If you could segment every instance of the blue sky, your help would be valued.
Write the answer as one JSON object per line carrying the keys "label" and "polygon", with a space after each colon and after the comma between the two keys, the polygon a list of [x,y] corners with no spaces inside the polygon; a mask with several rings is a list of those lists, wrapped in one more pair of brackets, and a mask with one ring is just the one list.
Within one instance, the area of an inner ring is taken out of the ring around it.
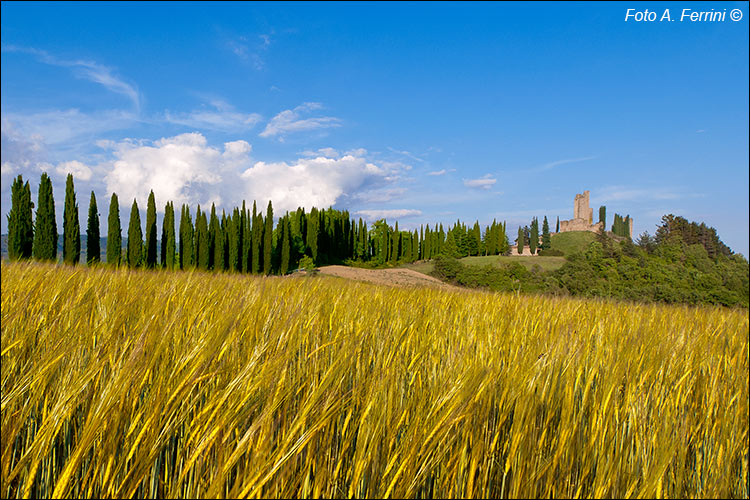
{"label": "blue sky", "polygon": [[[245,200],[273,201],[276,213],[302,205],[335,206],[371,220],[384,215],[406,229],[437,222],[506,220],[511,234],[533,217],[572,218],[574,195],[589,189],[596,219],[599,205],[606,205],[609,225],[615,212],[633,216],[635,233],[654,230],[663,214],[673,213],[714,226],[728,246],[748,256],[748,3],[649,3],[433,4],[57,3],[3,2],[1,19],[2,165],[2,232],[6,232],[11,179],[20,173],[31,181],[34,196],[43,169],[53,178],[58,217],[61,221],[65,174],[73,171],[83,222],[91,189],[96,192],[100,213],[106,214],[110,194],[117,191],[124,221],[134,197],[143,209],[149,190],[154,189],[160,211],[167,200],[231,208]],[[725,22],[679,21],[683,9],[727,11]],[[663,13],[668,7],[673,22],[624,21],[627,9]],[[742,20],[729,19],[731,9],[740,9]]]}

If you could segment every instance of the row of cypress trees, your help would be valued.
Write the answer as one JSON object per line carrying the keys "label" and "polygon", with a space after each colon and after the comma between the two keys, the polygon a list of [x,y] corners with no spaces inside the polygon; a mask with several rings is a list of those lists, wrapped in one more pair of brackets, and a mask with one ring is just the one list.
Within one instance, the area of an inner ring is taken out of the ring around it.
{"label": "row of cypress trees", "polygon": [[[518,231],[517,246],[517,253],[521,254],[524,246],[528,246],[532,254],[536,253],[537,248],[541,250],[545,250],[551,248],[551,235],[548,220],[544,215],[541,233],[541,244],[539,241],[540,237],[539,226],[539,222],[537,217],[533,217],[530,226],[519,227]],[[557,230],[559,233],[559,216],[557,222]]]}
{"label": "row of cypress trees", "polygon": [[[393,228],[382,218],[369,228],[365,222],[351,219],[348,211],[312,208],[308,214],[303,207],[279,217],[275,228],[273,207],[270,200],[264,214],[254,203],[251,212],[245,204],[219,216],[213,203],[209,212],[197,207],[194,220],[189,205],[182,205],[177,234],[174,204],[170,201],[165,205],[160,241],[157,232],[156,201],[152,190],[148,198],[144,234],[137,201],[133,199],[127,231],[127,242],[124,249],[118,196],[113,192],[109,204],[106,260],[109,265],[152,268],[216,270],[260,274],[283,274],[296,267],[305,256],[316,265],[353,261],[371,261],[382,264],[430,259],[439,254],[455,256],[503,254],[509,249],[504,223],[492,222],[482,233],[478,221],[470,228],[459,221],[445,230],[441,224],[408,231],[399,230],[397,222]],[[32,204],[29,184],[20,176],[13,182],[8,241],[9,257],[13,260],[33,257],[39,260],[57,260],[57,233],[52,185],[47,173],[43,173],[40,183],[35,224],[32,220]],[[80,261],[80,227],[73,178],[69,173],[67,178],[63,226],[63,261],[73,265]],[[99,216],[95,195],[92,190],[88,211],[86,263],[98,263],[101,254]]]}

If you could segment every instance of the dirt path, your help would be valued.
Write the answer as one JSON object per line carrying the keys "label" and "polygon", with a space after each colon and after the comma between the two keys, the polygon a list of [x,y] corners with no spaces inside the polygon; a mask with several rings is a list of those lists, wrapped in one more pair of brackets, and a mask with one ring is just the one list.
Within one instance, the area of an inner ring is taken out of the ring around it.
{"label": "dirt path", "polygon": [[321,274],[330,275],[350,279],[369,282],[383,285],[403,287],[428,287],[455,290],[460,290],[460,288],[444,283],[433,277],[408,269],[399,268],[391,269],[367,269],[335,265],[332,266],[324,266],[319,269]]}

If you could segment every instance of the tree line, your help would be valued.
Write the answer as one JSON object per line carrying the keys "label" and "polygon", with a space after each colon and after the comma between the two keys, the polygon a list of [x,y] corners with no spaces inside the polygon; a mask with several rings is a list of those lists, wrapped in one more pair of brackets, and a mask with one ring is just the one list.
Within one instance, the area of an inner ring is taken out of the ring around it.
{"label": "tree line", "polygon": [[[174,204],[170,200],[165,204],[160,236],[157,230],[156,201],[152,190],[148,196],[144,233],[137,201],[133,199],[127,229],[127,242],[123,245],[119,200],[116,193],[111,194],[107,222],[106,260],[108,265],[151,268],[209,270],[261,274],[284,274],[299,267],[351,262],[385,265],[429,259],[441,254],[457,257],[473,255],[494,255],[507,253],[509,249],[505,223],[493,222],[482,230],[478,221],[469,227],[459,220],[445,229],[442,224],[420,226],[419,230],[400,230],[397,222],[392,227],[382,218],[370,226],[360,218],[356,222],[346,210],[313,208],[308,212],[302,207],[281,216],[275,224],[272,202],[268,202],[265,212],[253,202],[251,210],[243,200],[242,206],[219,214],[214,204],[208,209],[197,206],[194,212],[184,203],[180,209],[180,222],[176,225]],[[33,205],[29,183],[19,175],[12,184],[12,206],[8,218],[8,251],[10,260],[33,258],[42,261],[56,261],[58,234],[52,185],[48,175],[43,173],[40,180],[35,221],[32,217]],[[75,265],[81,258],[81,235],[73,176],[67,175],[63,221],[63,261]],[[101,253],[99,215],[95,193],[91,191],[88,211],[86,261],[89,265],[99,263]]]}

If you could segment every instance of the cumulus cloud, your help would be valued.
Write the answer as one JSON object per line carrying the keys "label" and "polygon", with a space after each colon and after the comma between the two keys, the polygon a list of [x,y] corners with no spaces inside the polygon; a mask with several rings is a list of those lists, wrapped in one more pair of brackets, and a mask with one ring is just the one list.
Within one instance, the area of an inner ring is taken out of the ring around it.
{"label": "cumulus cloud", "polygon": [[422,211],[413,209],[386,209],[382,210],[361,210],[354,213],[363,216],[367,221],[372,221],[385,218],[386,219],[393,219],[404,218],[422,215]]}
{"label": "cumulus cloud", "polygon": [[343,196],[348,195],[372,182],[385,179],[387,171],[359,156],[345,155],[340,158],[327,158],[322,156],[314,158],[301,158],[291,163],[282,162],[270,163],[259,161],[240,175],[246,182],[246,188],[251,199],[264,200],[271,199],[276,207],[282,211],[295,209],[299,206],[310,207],[326,207],[334,204]]}
{"label": "cumulus cloud", "polygon": [[170,200],[178,206],[183,203],[218,204],[222,202],[222,189],[219,185],[227,174],[236,173],[249,162],[250,145],[244,141],[237,141],[225,144],[223,153],[217,148],[209,146],[204,136],[198,133],[188,133],[161,139],[150,144],[143,141],[126,141],[116,144],[114,153],[115,159],[108,168],[109,172],[105,180],[108,193],[116,192],[121,200],[128,202],[133,199],[144,199],[152,188],[157,200],[160,204]]}
{"label": "cumulus cloud", "polygon": [[78,180],[89,181],[92,177],[92,168],[78,161],[70,161],[59,163],[55,169],[58,174],[62,176],[67,176],[68,172],[73,175],[74,179]]}
{"label": "cumulus cloud", "polygon": [[170,199],[178,206],[183,204],[210,206],[211,202],[224,209],[241,204],[243,199],[251,203],[254,199],[263,207],[271,199],[277,214],[303,207],[326,207],[346,199],[358,199],[358,192],[387,188],[389,178],[395,175],[391,168],[369,161],[365,155],[343,154],[335,158],[323,156],[298,158],[288,162],[266,162],[252,159],[252,146],[243,140],[224,143],[223,148],[212,147],[200,133],[188,133],[151,142],[128,140],[117,143],[101,143],[109,148],[114,158],[99,167],[106,172],[105,181],[108,193],[116,192],[121,201],[129,203],[134,199],[145,200],[150,189],[154,190],[158,209],[163,211],[163,204]]}
{"label": "cumulus cloud", "polygon": [[322,109],[321,103],[309,102],[301,105],[291,110],[285,110],[273,117],[259,135],[262,137],[273,137],[278,136],[280,140],[291,133],[333,127],[337,127],[341,125],[341,120],[337,118],[328,116],[318,117],[302,118],[302,116],[312,111]]}
{"label": "cumulus cloud", "polygon": [[477,188],[489,190],[497,181],[491,174],[487,174],[477,179],[463,179],[463,184],[467,187],[473,188]]}

